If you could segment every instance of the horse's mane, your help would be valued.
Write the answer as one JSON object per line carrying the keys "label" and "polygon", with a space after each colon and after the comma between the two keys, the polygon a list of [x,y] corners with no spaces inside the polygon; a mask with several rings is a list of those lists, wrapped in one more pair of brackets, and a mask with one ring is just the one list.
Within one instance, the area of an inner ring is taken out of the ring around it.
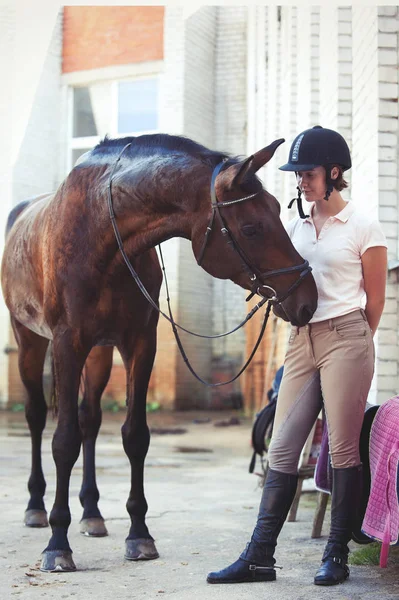
{"label": "horse's mane", "polygon": [[228,159],[229,163],[239,161],[238,157],[233,157],[229,153],[216,151],[211,150],[187,137],[165,134],[151,134],[134,137],[115,138],[111,139],[106,136],[95,146],[91,153],[93,157],[97,155],[106,156],[106,155],[113,156],[129,143],[135,148],[135,152],[139,151],[143,155],[156,152],[160,154],[164,154],[170,152],[184,153],[200,160],[209,166],[213,167],[224,159]]}

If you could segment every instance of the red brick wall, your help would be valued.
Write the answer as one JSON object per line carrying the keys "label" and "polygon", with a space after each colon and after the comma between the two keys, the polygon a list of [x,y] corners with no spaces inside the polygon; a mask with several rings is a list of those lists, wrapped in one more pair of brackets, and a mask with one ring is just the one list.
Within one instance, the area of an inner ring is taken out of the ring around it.
{"label": "red brick wall", "polygon": [[163,30],[164,6],[66,6],[64,10],[63,53],[63,73],[138,62],[159,60],[163,60]]}

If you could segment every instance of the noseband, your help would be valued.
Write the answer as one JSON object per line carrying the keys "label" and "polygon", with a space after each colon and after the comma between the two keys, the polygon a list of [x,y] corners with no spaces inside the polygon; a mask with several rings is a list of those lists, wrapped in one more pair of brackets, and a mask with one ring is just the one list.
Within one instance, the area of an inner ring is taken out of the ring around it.
{"label": "noseband", "polygon": [[[261,272],[257,268],[253,266],[248,258],[228,227],[220,209],[235,204],[251,199],[258,195],[258,192],[252,194],[238,199],[228,201],[218,202],[215,187],[216,178],[223,168],[227,159],[225,159],[216,166],[212,174],[210,190],[212,214],[206,229],[204,240],[197,261],[198,265],[202,264],[203,259],[216,217],[219,221],[221,227],[220,230],[228,245],[239,255],[242,262],[251,282],[251,293],[246,300],[257,294],[268,299],[275,304],[279,304],[285,300],[302,282],[307,274],[309,274],[312,270],[307,260],[300,264],[295,266]],[[279,295],[273,287],[264,282],[275,276],[288,274],[298,272],[300,277],[293,283],[285,293]]]}

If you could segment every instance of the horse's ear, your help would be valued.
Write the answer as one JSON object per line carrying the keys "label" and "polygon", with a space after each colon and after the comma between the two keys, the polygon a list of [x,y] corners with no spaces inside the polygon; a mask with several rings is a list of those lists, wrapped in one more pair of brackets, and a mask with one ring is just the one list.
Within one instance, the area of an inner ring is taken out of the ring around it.
{"label": "horse's ear", "polygon": [[273,156],[277,147],[283,143],[286,139],[281,138],[272,143],[249,157],[234,167],[240,166],[232,182],[232,185],[239,185],[244,182],[247,177],[254,174],[270,160]]}

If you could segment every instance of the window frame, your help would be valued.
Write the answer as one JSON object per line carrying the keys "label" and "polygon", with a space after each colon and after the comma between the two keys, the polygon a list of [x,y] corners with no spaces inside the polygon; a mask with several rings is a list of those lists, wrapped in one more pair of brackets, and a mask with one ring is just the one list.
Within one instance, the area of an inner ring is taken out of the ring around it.
{"label": "window frame", "polygon": [[62,147],[62,158],[60,166],[61,174],[61,181],[68,174],[73,167],[72,155],[74,150],[80,150],[85,151],[92,148],[102,139],[102,135],[91,136],[73,137],[73,89],[77,87],[88,87],[99,82],[109,85],[111,102],[109,118],[109,130],[106,134],[114,138],[158,133],[158,129],[118,133],[118,83],[123,82],[150,79],[158,79],[158,121],[159,123],[160,107],[161,82],[163,67],[163,61],[154,61],[147,63],[139,63],[135,65],[121,65],[117,66],[65,74],[61,77],[64,90],[63,97],[63,113],[67,115]]}

